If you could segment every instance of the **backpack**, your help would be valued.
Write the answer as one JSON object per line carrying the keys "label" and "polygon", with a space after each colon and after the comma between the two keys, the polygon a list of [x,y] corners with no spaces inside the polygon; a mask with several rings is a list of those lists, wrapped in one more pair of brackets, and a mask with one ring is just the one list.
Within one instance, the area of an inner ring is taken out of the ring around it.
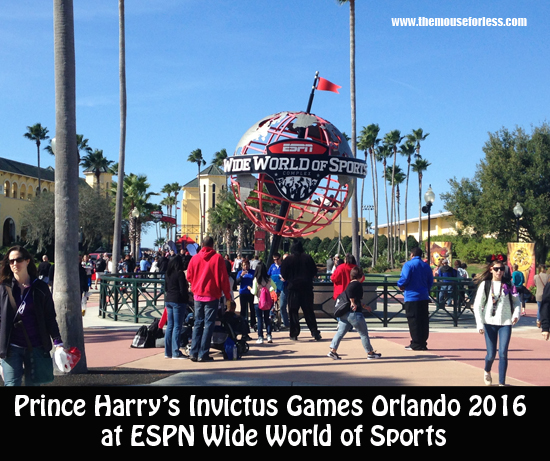
{"label": "backpack", "polygon": [[340,317],[346,313],[350,311],[351,306],[351,302],[345,289],[337,298],[335,302],[334,310],[333,315],[336,318]]}
{"label": "backpack", "polygon": [[270,310],[273,305],[273,298],[272,298],[268,287],[266,286],[262,286],[260,293],[258,306],[260,310]]}
{"label": "backpack", "polygon": [[144,325],[140,327],[136,333],[131,345],[132,348],[154,348],[156,345],[156,339],[162,338],[163,334],[162,329],[159,328],[159,319],[155,319],[149,326]]}
{"label": "backpack", "polygon": [[[485,305],[486,305],[489,295],[489,293],[491,289],[491,281],[489,280],[485,282],[484,286],[485,300]],[[512,291],[511,286],[507,284],[509,289],[508,296],[509,296],[510,308],[513,315],[514,310],[514,306],[512,296]]]}

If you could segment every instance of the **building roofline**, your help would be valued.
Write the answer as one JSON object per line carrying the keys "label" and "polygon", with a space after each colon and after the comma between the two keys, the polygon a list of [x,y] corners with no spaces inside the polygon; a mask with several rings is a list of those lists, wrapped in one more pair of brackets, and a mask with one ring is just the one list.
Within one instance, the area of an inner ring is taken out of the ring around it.
{"label": "building roofline", "polygon": [[[436,219],[441,217],[445,217],[452,216],[452,213],[447,211],[448,212],[443,212],[430,215],[430,219]],[[402,220],[395,223],[394,224],[394,225],[405,224],[406,222],[411,223],[417,223],[418,221],[418,217],[415,218],[413,218],[406,220],[408,221]],[[383,224],[379,224],[377,228],[383,228],[388,227],[387,223]],[[426,214],[426,216],[422,215],[421,220],[422,221],[427,221],[428,217]]]}

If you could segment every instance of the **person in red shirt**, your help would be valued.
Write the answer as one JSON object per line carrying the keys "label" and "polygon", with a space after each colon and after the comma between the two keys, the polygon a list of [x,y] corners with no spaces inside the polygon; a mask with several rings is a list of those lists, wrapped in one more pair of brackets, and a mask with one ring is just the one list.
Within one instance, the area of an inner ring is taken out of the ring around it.
{"label": "person in red shirt", "polygon": [[223,257],[213,249],[214,241],[212,237],[205,237],[201,250],[191,258],[187,271],[187,276],[194,298],[195,315],[190,356],[190,360],[202,362],[213,360],[209,355],[209,351],[219,303],[223,293],[228,304],[232,299],[228,272]]}
{"label": "person in red shirt", "polygon": [[[349,285],[350,281],[350,273],[352,268],[357,267],[356,259],[353,255],[348,253],[345,258],[345,262],[338,265],[334,271],[331,276],[331,280],[334,285],[334,290],[333,299],[336,299],[344,290]],[[361,282],[365,279],[363,275]]]}

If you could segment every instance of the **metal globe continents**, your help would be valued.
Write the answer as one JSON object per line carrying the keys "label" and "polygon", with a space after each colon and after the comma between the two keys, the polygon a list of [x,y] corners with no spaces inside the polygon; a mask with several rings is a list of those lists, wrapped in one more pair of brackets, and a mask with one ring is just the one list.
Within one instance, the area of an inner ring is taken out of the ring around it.
{"label": "metal globe continents", "polygon": [[364,162],[354,159],[345,137],[334,125],[318,116],[302,112],[281,112],[266,117],[255,124],[245,133],[239,142],[232,157],[226,160],[224,168],[230,179],[232,192],[247,217],[260,228],[272,234],[290,238],[313,234],[333,222],[345,208],[350,198],[352,176],[363,177],[366,173]]}

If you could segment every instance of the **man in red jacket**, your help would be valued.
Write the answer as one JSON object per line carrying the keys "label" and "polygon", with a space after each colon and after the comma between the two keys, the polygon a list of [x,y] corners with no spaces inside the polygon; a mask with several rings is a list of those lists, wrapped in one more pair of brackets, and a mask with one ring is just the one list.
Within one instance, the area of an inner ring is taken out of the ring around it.
{"label": "man in red jacket", "polygon": [[187,276],[194,298],[194,323],[190,356],[190,360],[202,362],[213,360],[209,355],[209,351],[220,298],[224,295],[228,303],[232,300],[228,273],[223,257],[213,249],[214,241],[212,237],[205,237],[201,250],[191,258],[187,271]]}

